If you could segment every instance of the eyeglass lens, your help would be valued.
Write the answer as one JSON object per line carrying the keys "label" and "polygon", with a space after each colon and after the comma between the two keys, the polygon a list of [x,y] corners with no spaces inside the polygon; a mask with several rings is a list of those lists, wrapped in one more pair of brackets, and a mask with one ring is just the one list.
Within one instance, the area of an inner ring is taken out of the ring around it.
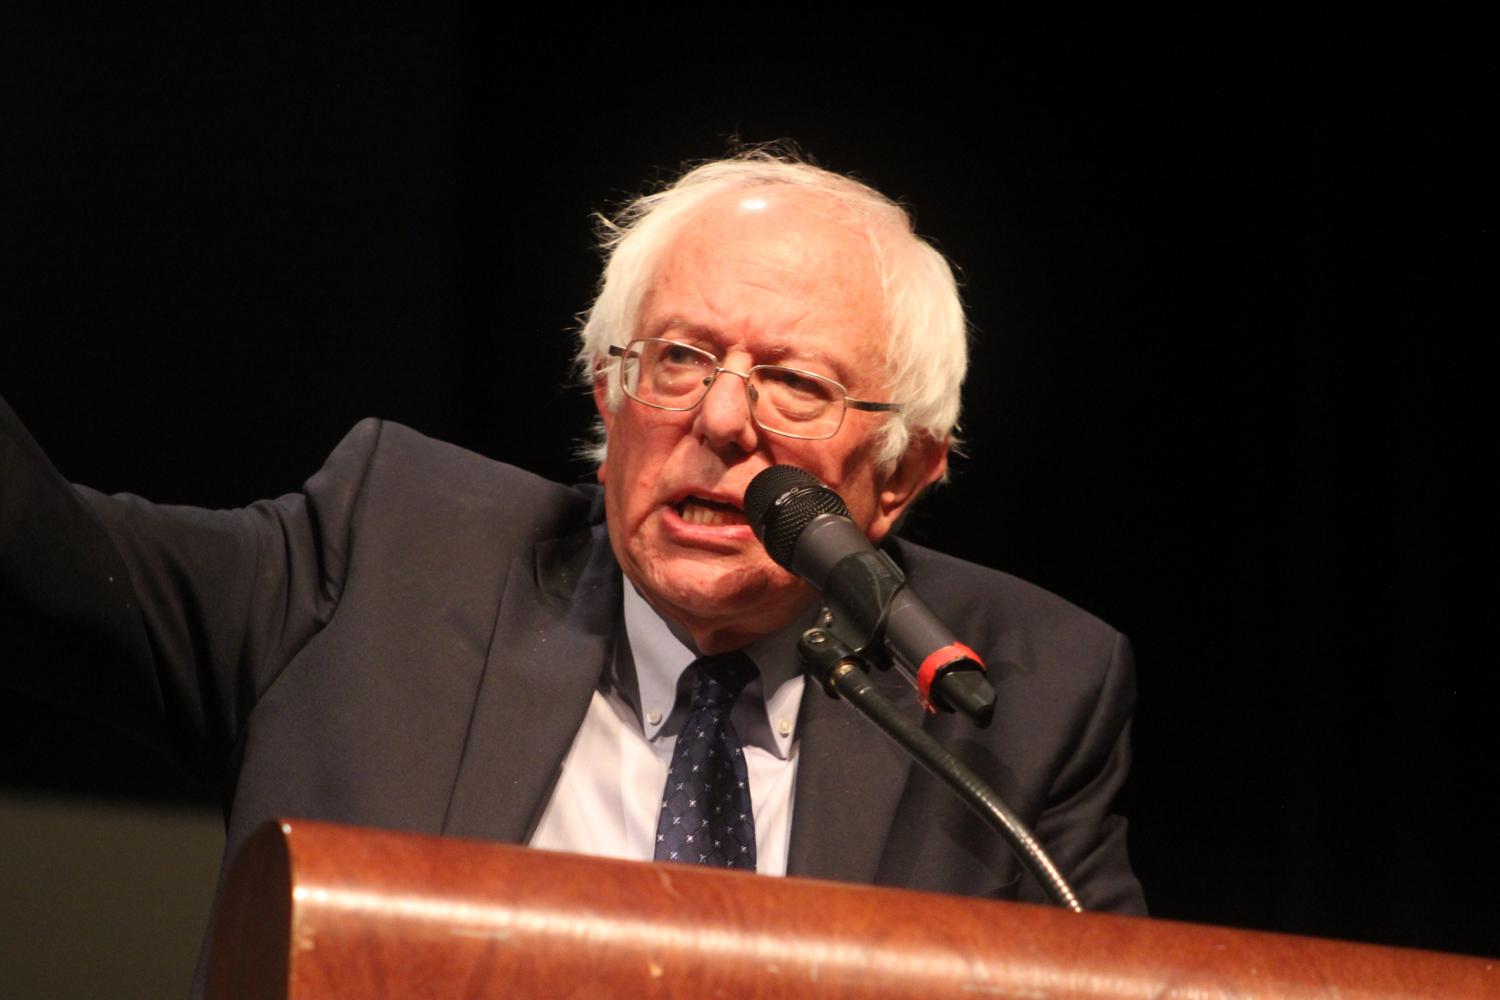
{"label": "eyeglass lens", "polygon": [[[812,374],[777,366],[755,366],[747,376],[747,393],[752,414],[758,426],[773,432],[813,439],[831,436],[842,423],[845,393],[839,384]],[[647,404],[671,410],[689,410],[699,405],[716,378],[717,357],[690,346],[664,340],[643,340],[632,343],[624,352],[621,369],[624,388],[629,395]]]}

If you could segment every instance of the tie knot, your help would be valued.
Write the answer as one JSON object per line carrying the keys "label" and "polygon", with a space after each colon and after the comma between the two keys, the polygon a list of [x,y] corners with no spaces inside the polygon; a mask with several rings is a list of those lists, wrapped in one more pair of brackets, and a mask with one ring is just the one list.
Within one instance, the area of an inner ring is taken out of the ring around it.
{"label": "tie knot", "polygon": [[756,675],[756,667],[749,657],[739,651],[700,658],[689,667],[698,674],[694,696],[694,705],[703,703],[716,704],[727,709]]}

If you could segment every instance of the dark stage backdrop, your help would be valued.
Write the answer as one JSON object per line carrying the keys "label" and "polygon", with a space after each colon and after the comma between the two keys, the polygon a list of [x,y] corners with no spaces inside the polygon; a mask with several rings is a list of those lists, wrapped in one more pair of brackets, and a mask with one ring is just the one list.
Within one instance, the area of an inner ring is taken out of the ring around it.
{"label": "dark stage backdrop", "polygon": [[[1135,774],[1127,799],[1135,861],[1159,916],[1499,955],[1491,853],[1497,770],[1476,566],[1490,513],[1467,500],[1496,455],[1481,425],[1481,349],[1494,334],[1473,290],[1493,283],[1489,83],[1467,25],[1161,26],[1091,44],[1017,30],[979,44],[973,24],[860,38],[739,28],[667,39],[637,26],[587,37],[478,16],[301,14],[52,19],[11,36],[4,118],[0,389],[71,479],[164,501],[226,507],[296,489],[355,420],[376,414],[561,480],[591,474],[569,454],[591,415],[587,395],[569,385],[570,332],[597,276],[589,217],[687,161],[722,154],[731,140],[797,139],[815,158],[915,205],[919,227],[961,268],[975,336],[964,423],[967,455],[906,528],[915,539],[1042,583],[1132,635],[1141,667]],[[13,791],[184,803],[204,793],[153,751],[9,696],[0,708],[0,782]]]}

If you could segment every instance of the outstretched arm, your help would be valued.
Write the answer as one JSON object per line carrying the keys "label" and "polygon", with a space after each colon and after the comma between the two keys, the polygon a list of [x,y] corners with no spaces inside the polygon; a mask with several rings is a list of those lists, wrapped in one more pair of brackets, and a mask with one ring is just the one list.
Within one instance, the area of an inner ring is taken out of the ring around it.
{"label": "outstretched arm", "polygon": [[[162,744],[211,780],[218,778],[255,699],[289,657],[325,623],[338,599],[349,520],[361,477],[320,473],[303,492],[230,512],[163,506],[130,496],[111,497],[66,483],[7,405],[0,402],[0,682]],[[378,437],[379,425],[369,421],[349,436],[329,463],[358,467]]]}

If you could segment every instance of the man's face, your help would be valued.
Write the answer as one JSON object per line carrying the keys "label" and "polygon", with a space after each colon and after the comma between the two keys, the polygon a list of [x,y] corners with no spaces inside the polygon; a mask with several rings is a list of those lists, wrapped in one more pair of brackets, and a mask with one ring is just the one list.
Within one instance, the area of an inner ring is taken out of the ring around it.
{"label": "man's face", "polygon": [[[771,561],[742,515],[743,492],[757,473],[781,462],[805,468],[842,495],[857,523],[877,542],[920,489],[939,477],[946,451],[940,443],[919,439],[894,470],[876,470],[877,429],[894,415],[848,410],[836,436],[820,441],[795,440],[763,431],[751,420],[744,380],[721,374],[698,409],[686,412],[661,411],[625,398],[613,413],[606,406],[602,380],[594,392],[608,430],[608,455],[598,475],[604,484],[611,545],[626,575],[659,612],[686,628],[702,653],[733,649],[789,625],[813,599],[810,589]],[[883,305],[869,243],[845,222],[841,207],[808,192],[774,187],[729,193],[701,209],[670,245],[642,302],[634,336],[677,339],[714,353],[724,368],[746,373],[755,364],[781,364],[834,378],[855,398],[888,401]]]}

